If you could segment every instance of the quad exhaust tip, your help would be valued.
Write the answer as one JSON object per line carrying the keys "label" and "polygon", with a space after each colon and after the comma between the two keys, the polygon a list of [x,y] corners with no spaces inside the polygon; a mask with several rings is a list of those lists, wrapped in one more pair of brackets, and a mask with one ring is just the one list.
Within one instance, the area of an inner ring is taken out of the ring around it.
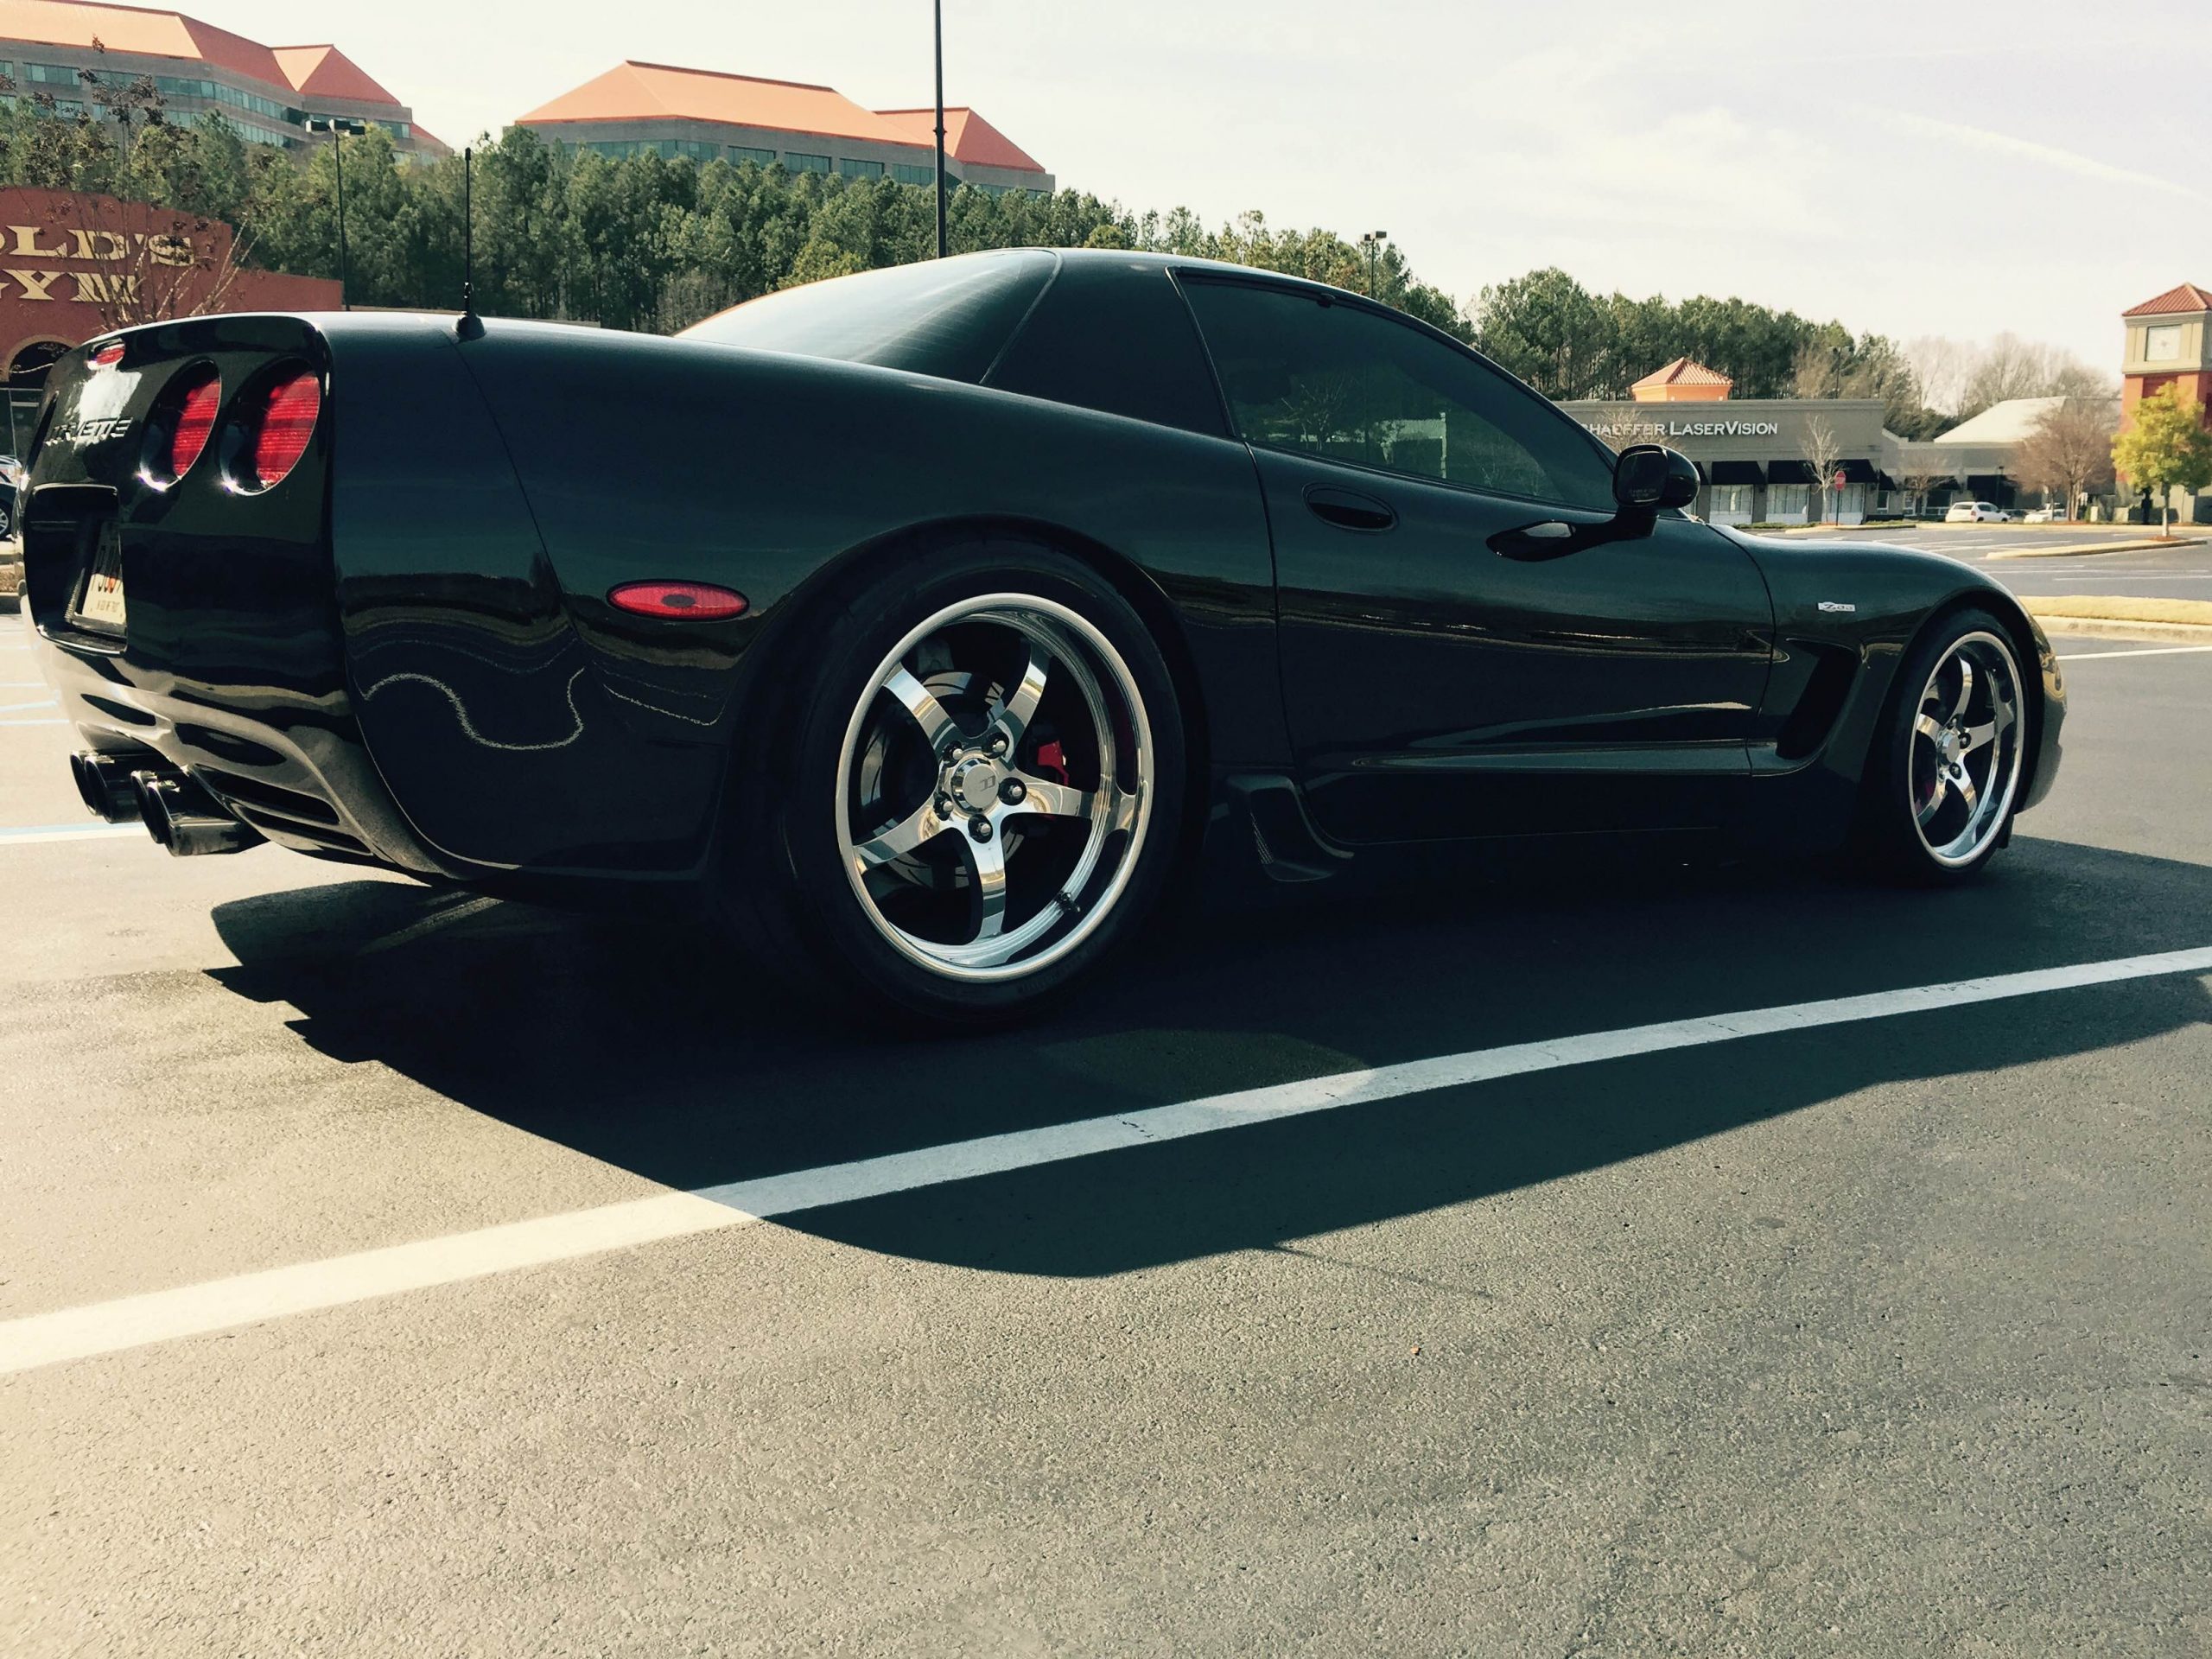
{"label": "quad exhaust tip", "polygon": [[193,856],[238,852],[258,844],[264,839],[258,832],[230,815],[213,797],[184,773],[166,769],[143,769],[130,773],[130,785],[137,804],[137,816],[143,820],[151,838],[173,856]]}
{"label": "quad exhaust tip", "polygon": [[70,765],[73,781],[83,803],[92,815],[109,823],[124,823],[139,821],[142,815],[131,772],[113,757],[84,750],[71,755]]}

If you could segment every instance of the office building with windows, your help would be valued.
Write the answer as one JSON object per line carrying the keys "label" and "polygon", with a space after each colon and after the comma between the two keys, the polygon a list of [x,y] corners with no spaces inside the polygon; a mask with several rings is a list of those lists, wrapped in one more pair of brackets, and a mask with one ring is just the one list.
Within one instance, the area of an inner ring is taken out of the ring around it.
{"label": "office building with windows", "polygon": [[14,98],[49,95],[60,113],[102,115],[101,88],[122,89],[145,77],[159,90],[168,120],[181,122],[217,112],[247,141],[296,151],[329,139],[308,130],[312,118],[334,118],[372,124],[388,130],[403,158],[446,155],[448,147],[415,124],[411,111],[334,47],[327,44],[270,48],[177,12],[75,0],[0,0],[0,70],[14,86]]}
{"label": "office building with windows", "polygon": [[[926,186],[934,181],[934,109],[869,111],[828,86],[627,60],[518,118],[517,124],[566,147],[619,159],[645,151],[702,163],[715,159]],[[1053,176],[972,109],[946,110],[947,181],[995,191],[1051,193]]]}

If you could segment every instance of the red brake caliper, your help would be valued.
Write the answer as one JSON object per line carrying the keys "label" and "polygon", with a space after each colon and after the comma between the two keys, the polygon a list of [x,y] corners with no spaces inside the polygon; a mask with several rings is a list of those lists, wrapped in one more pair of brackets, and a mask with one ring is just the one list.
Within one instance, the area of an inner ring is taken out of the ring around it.
{"label": "red brake caliper", "polygon": [[1065,787],[1070,781],[1065,767],[1064,750],[1060,742],[1056,740],[1039,745],[1036,752],[1035,765],[1039,772],[1051,774]]}

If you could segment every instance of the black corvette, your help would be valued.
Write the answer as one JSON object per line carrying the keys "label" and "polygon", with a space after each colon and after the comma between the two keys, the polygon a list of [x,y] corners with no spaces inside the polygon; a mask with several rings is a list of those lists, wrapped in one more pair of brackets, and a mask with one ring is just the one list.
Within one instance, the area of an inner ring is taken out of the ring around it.
{"label": "black corvette", "polygon": [[82,748],[73,762],[88,806],[187,855],[259,843],[532,897],[653,883],[697,897],[771,960],[907,1011],[957,1021],[1004,1015],[1065,987],[1137,928],[1186,860],[1227,848],[1287,881],[1324,877],[1370,849],[1440,839],[1712,835],[1811,851],[1850,849],[1896,874],[1948,882],[1981,867],[2055,777],[2063,693],[2047,642],[2005,592],[1960,563],[1889,547],[1758,541],[1689,518],[1694,465],[1656,447],[1611,454],[1541,397],[1448,337],[1347,292],[1173,257],[1020,250],[857,276],[756,300],[671,339],[423,315],[235,315],[156,324],[88,343],[53,369],[22,509],[29,606]]}

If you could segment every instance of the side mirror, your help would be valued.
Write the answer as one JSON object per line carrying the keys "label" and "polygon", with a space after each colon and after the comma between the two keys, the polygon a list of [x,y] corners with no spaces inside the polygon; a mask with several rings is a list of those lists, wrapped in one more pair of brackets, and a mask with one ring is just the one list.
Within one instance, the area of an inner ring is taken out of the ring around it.
{"label": "side mirror", "polygon": [[1690,505],[1702,483],[1696,465],[1687,456],[1663,446],[1645,444],[1625,448],[1618,456],[1614,480],[1614,493],[1617,503],[1624,509],[1654,510]]}

